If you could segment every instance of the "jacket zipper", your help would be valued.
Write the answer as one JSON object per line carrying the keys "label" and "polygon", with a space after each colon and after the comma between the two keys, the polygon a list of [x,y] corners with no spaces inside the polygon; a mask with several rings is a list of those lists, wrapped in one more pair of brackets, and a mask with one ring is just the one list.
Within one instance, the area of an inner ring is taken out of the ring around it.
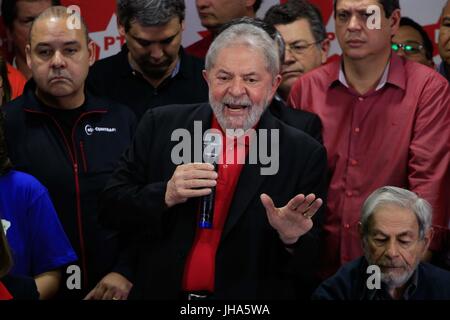
{"label": "jacket zipper", "polygon": [[84,147],[84,143],[81,139],[80,144],[80,151],[83,164],[83,167],[84,173],[87,173],[88,169],[87,171],[87,164],[85,152]]}
{"label": "jacket zipper", "polygon": [[76,150],[75,137],[74,139],[75,130],[77,126],[79,121],[85,116],[89,114],[98,113],[106,113],[106,111],[94,111],[88,112],[81,114],[77,120],[72,128],[72,144],[74,148],[73,152],[64,134],[64,132],[54,117],[44,112],[35,111],[33,110],[27,109],[25,110],[32,113],[41,114],[47,116],[52,119],[59,131],[63,139],[63,141],[68,151],[72,164],[75,183],[76,205],[77,216],[78,232],[81,255],[81,266],[83,274],[83,282],[84,288],[88,288],[87,260],[84,240],[84,236],[82,220],[81,199],[81,193],[79,183],[79,175],[78,164],[77,159],[75,154]]}

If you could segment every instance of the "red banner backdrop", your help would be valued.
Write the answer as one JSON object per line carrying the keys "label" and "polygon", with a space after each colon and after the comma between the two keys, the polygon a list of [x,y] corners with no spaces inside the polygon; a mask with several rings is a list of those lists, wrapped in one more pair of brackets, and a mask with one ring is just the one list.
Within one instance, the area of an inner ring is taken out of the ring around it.
{"label": "red banner backdrop", "polygon": [[[124,39],[120,38],[117,29],[115,11],[115,0],[61,0],[65,6],[76,5],[81,9],[81,13],[88,25],[92,39],[94,40],[98,47],[97,57],[102,58],[111,55],[119,51]],[[439,17],[443,6],[446,0],[401,0],[402,14],[410,17],[414,19],[424,26],[433,42],[436,43],[439,26]],[[183,45],[187,46],[199,40],[203,30],[198,18],[195,7],[195,0],[186,1],[186,29],[183,35]],[[321,10],[330,38],[334,40],[334,20],[332,12],[332,0],[309,0]],[[267,9],[274,4],[287,1],[285,0],[264,0],[261,8],[258,13],[258,16],[262,17]],[[1,45],[3,50],[8,47],[4,30],[0,26]],[[330,55],[339,54],[340,50],[336,41],[333,40]],[[437,47],[435,52],[437,55]]]}

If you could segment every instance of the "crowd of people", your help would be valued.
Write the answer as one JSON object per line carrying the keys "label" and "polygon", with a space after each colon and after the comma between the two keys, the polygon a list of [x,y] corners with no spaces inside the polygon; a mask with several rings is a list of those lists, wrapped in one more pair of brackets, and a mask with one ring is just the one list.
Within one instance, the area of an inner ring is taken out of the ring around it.
{"label": "crowd of people", "polygon": [[[95,61],[95,49],[83,17],[52,0],[3,0],[1,7],[7,34],[15,51],[11,64],[0,57],[1,102],[0,119],[0,300],[18,299],[111,300],[143,299],[164,300],[318,299],[323,300],[407,300],[450,299],[450,0],[442,9],[439,38],[440,65],[433,63],[433,44],[420,24],[402,15],[399,0],[333,0],[336,36],[343,55],[329,61],[330,42],[320,11],[306,0],[289,0],[268,9],[263,19],[254,18],[262,0],[195,0],[201,24],[209,30],[208,36],[188,48],[181,47],[183,31],[191,26],[185,18],[185,0],[117,0],[118,30],[127,41],[116,55]],[[80,28],[69,27],[67,20],[77,18]],[[368,24],[374,18],[380,23],[377,29]],[[377,273],[371,286],[369,269]],[[368,8],[377,5],[381,16]]]}

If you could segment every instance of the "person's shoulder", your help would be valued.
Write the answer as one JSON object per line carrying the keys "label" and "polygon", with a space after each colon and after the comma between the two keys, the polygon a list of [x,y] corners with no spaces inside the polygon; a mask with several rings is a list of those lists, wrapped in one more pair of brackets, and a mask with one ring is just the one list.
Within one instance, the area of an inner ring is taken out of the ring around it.
{"label": "person's shoulder", "polygon": [[14,190],[14,195],[22,195],[27,196],[31,194],[38,195],[47,192],[47,189],[33,176],[27,173],[21,172],[22,171],[10,170],[7,174],[3,176],[3,180],[7,183],[10,191]]}
{"label": "person's shoulder", "polygon": [[298,78],[297,83],[302,83],[307,84],[305,83],[324,84],[330,82],[330,77],[335,73],[337,69],[339,69],[340,60],[333,60],[310,71],[304,74]]}
{"label": "person's shoulder", "polygon": [[97,95],[89,91],[89,103],[92,107],[97,108],[103,108],[107,110],[107,115],[114,115],[118,116],[125,117],[124,119],[131,119],[131,120],[135,119],[134,113],[130,107],[108,97]]}
{"label": "person's shoulder", "polygon": [[5,114],[19,114],[23,112],[23,108],[26,104],[26,96],[23,94],[18,97],[8,102],[2,106],[2,109]]}
{"label": "person's shoulder", "polygon": [[304,110],[299,109],[295,109],[291,107],[287,107],[286,105],[281,105],[280,107],[279,105],[280,115],[280,119],[284,121],[284,118],[288,119],[297,120],[302,120],[307,122],[312,121],[319,120],[320,122],[320,118],[315,114]]}
{"label": "person's shoulder", "polygon": [[334,275],[323,281],[315,291],[313,295],[313,299],[338,300],[347,300],[354,299],[353,294],[355,288],[361,281],[361,268],[364,263],[364,258],[360,257],[343,265]]}
{"label": "person's shoulder", "polygon": [[[283,120],[271,115],[277,123],[280,129],[280,139],[285,143],[287,142],[296,146],[296,149],[305,151],[306,150],[312,151],[314,150],[321,149],[325,152],[325,147],[314,138],[301,129],[285,122]],[[307,113],[303,114],[297,114],[296,117],[308,117],[308,119],[311,115],[313,120],[315,115]]]}
{"label": "person's shoulder", "polygon": [[203,58],[197,57],[187,52],[185,51],[187,50],[182,49],[183,51],[181,62],[181,63],[185,63],[189,65],[193,68],[198,69],[200,68],[203,69],[205,64],[205,60]]}
{"label": "person's shoulder", "polygon": [[444,88],[449,86],[448,84],[448,80],[443,77],[439,72],[430,67],[417,62],[406,59],[402,59],[404,67],[406,71],[407,81],[413,81],[424,88],[424,89],[431,84],[435,87],[435,86]]}
{"label": "person's shoulder", "polygon": [[204,103],[182,104],[174,104],[162,106],[150,109],[146,112],[146,115],[149,114],[160,117],[167,117],[184,118],[195,115],[197,112],[205,110],[207,108],[211,109],[209,103]]}
{"label": "person's shoulder", "polygon": [[115,73],[115,70],[117,70],[117,66],[122,62],[123,58],[122,56],[123,54],[122,52],[118,52],[118,53],[108,57],[106,57],[96,61],[91,67],[89,72],[102,74],[103,73]]}
{"label": "person's shoulder", "polygon": [[35,280],[33,278],[29,277],[7,275],[1,279],[2,282],[13,297],[14,300],[36,300],[39,298],[39,294],[37,288]]}
{"label": "person's shoulder", "polygon": [[448,288],[448,291],[450,291],[450,271],[448,271],[433,265],[429,263],[421,263],[419,266],[421,267],[427,279],[437,286],[443,286]]}

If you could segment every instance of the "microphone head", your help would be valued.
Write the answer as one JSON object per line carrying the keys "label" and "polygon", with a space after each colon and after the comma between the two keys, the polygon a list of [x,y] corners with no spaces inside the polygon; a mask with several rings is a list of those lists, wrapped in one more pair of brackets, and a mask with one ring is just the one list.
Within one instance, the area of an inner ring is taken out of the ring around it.
{"label": "microphone head", "polygon": [[203,145],[203,159],[205,163],[210,163],[214,165],[217,165],[218,163],[222,147],[222,138],[220,134],[218,133],[214,133],[208,132],[204,134]]}

